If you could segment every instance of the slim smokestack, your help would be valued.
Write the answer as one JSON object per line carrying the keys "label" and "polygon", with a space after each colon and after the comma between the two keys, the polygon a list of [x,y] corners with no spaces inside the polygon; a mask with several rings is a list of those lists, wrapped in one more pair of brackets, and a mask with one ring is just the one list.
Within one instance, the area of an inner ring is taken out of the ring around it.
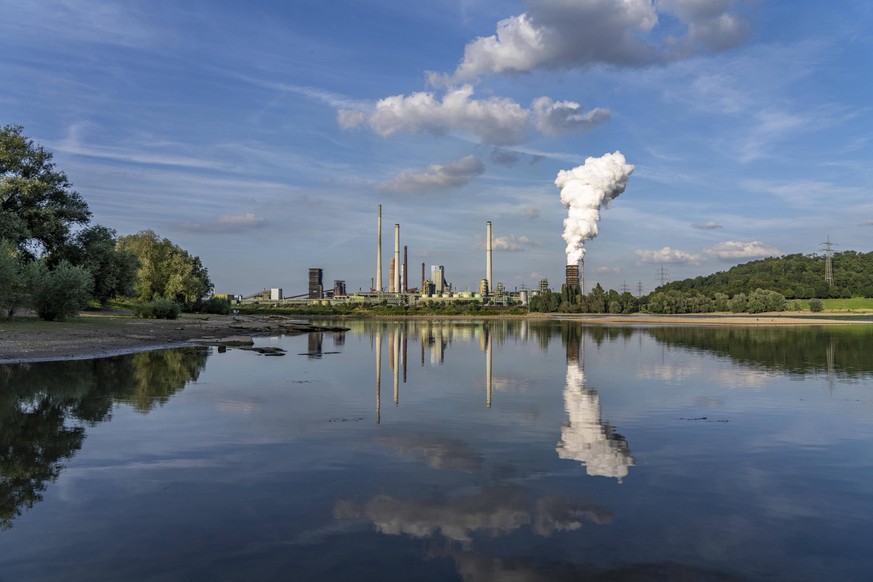
{"label": "slim smokestack", "polygon": [[486,277],[488,284],[489,295],[493,290],[492,284],[492,225],[491,221],[486,221]]}
{"label": "slim smokestack", "polygon": [[404,293],[408,292],[408,250],[407,245],[404,245],[403,249],[403,259],[402,282],[402,290]]}
{"label": "slim smokestack", "polygon": [[375,290],[381,293],[383,289],[382,282],[382,230],[381,205],[378,205],[377,224],[377,254],[376,277],[376,285]]}
{"label": "slim smokestack", "polygon": [[425,264],[423,261],[421,268],[421,290],[423,294],[425,291],[426,272],[425,271]]}
{"label": "slim smokestack", "polygon": [[400,225],[396,223],[394,231],[395,236],[394,265],[395,263],[394,282],[394,288],[395,292],[400,292],[400,250],[399,246],[400,236]]}

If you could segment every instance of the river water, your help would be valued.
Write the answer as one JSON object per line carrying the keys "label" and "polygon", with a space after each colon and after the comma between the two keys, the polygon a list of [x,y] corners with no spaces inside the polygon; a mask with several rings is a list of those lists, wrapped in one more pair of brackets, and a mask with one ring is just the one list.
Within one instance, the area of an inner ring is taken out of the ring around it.
{"label": "river water", "polygon": [[257,338],[256,345],[286,349],[279,358],[237,349],[189,348],[86,361],[0,365],[0,581],[65,580],[869,580],[873,565],[873,329],[837,326],[770,329],[735,327],[584,327],[568,321],[351,322],[351,332]]}

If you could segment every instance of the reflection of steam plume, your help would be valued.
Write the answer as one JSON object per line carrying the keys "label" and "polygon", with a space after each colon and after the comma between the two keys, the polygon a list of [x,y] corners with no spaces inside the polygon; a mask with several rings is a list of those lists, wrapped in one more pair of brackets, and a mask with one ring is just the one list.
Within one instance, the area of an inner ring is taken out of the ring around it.
{"label": "reflection of steam plume", "polygon": [[621,152],[617,151],[598,158],[588,157],[583,165],[569,170],[560,170],[555,180],[556,186],[561,189],[561,201],[568,210],[568,215],[564,222],[564,230],[563,237],[566,243],[567,265],[576,265],[585,255],[584,242],[597,236],[601,208],[608,207],[610,202],[625,190],[629,176],[634,171],[634,166],[627,164]]}
{"label": "reflection of steam plume", "polygon": [[569,423],[562,428],[560,441],[557,446],[556,450],[560,458],[577,460],[584,464],[588,475],[612,477],[620,480],[628,474],[628,467],[633,465],[634,461],[624,437],[614,432],[613,427],[601,421],[599,397],[598,392],[584,387],[584,359],[581,364],[572,356],[569,342],[566,382],[564,393],[565,407],[569,416]]}

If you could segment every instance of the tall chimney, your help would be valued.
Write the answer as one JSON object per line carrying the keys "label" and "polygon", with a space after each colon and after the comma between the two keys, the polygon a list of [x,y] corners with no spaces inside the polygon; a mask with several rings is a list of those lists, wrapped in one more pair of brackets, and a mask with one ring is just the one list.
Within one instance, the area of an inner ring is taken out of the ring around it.
{"label": "tall chimney", "polygon": [[399,247],[400,235],[400,225],[395,223],[395,241],[394,260],[395,264],[394,281],[394,288],[395,292],[400,292],[400,251]]}
{"label": "tall chimney", "polygon": [[408,292],[409,285],[408,284],[408,250],[407,245],[404,245],[403,250],[403,258],[402,281],[402,290],[404,293]]}
{"label": "tall chimney", "polygon": [[574,264],[575,265],[567,265],[565,269],[566,278],[565,281],[567,287],[579,289],[579,266]]}
{"label": "tall chimney", "polygon": [[383,288],[382,283],[382,231],[381,205],[378,205],[377,224],[377,253],[376,276],[376,283],[375,292],[382,292]]}
{"label": "tall chimney", "polygon": [[492,293],[493,288],[492,277],[492,225],[491,221],[486,221],[486,277],[488,284],[488,290],[489,294]]}
{"label": "tall chimney", "polygon": [[584,258],[580,260],[579,283],[579,287],[580,293],[585,294],[584,279]]}
{"label": "tall chimney", "polygon": [[421,292],[424,293],[425,291],[425,283],[426,279],[425,264],[426,263],[422,262],[421,273]]}

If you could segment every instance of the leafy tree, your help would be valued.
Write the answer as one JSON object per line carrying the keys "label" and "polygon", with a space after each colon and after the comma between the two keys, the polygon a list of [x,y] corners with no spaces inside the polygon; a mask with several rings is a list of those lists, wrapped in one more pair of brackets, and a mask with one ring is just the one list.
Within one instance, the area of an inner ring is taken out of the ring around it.
{"label": "leafy tree", "polygon": [[29,283],[31,290],[31,299],[35,310],[42,319],[48,320],[61,321],[69,317],[76,316],[80,310],[86,306],[91,296],[94,281],[90,272],[83,267],[72,266],[68,261],[62,261],[54,270],[49,270],[43,261],[31,262],[28,274]]}
{"label": "leafy tree", "polygon": [[26,298],[26,286],[24,265],[20,259],[18,251],[10,242],[0,239],[0,312],[5,313],[7,319],[11,319],[16,308]]}
{"label": "leafy tree", "polygon": [[202,264],[199,257],[193,256],[166,238],[161,238],[151,230],[145,230],[133,235],[122,237],[118,240],[118,250],[134,254],[139,262],[135,292],[141,301],[146,302],[156,297],[192,303],[208,294],[214,288],[206,269]]}
{"label": "leafy tree", "polygon": [[65,174],[55,168],[51,154],[22,134],[22,126],[6,125],[0,131],[0,239],[7,239],[26,257],[31,259],[45,255],[51,258],[62,249],[68,239],[71,227],[88,223],[90,213],[87,204],[72,188]]}
{"label": "leafy tree", "polygon": [[79,232],[65,251],[65,256],[72,264],[82,266],[89,270],[94,278],[93,296],[103,305],[107,304],[108,300],[116,296],[129,296],[133,294],[138,264],[137,256],[129,251],[118,249],[114,230],[100,225],[95,225]]}
{"label": "leafy tree", "polygon": [[819,312],[823,311],[823,302],[819,299],[811,299],[809,302],[809,307],[811,312]]}

